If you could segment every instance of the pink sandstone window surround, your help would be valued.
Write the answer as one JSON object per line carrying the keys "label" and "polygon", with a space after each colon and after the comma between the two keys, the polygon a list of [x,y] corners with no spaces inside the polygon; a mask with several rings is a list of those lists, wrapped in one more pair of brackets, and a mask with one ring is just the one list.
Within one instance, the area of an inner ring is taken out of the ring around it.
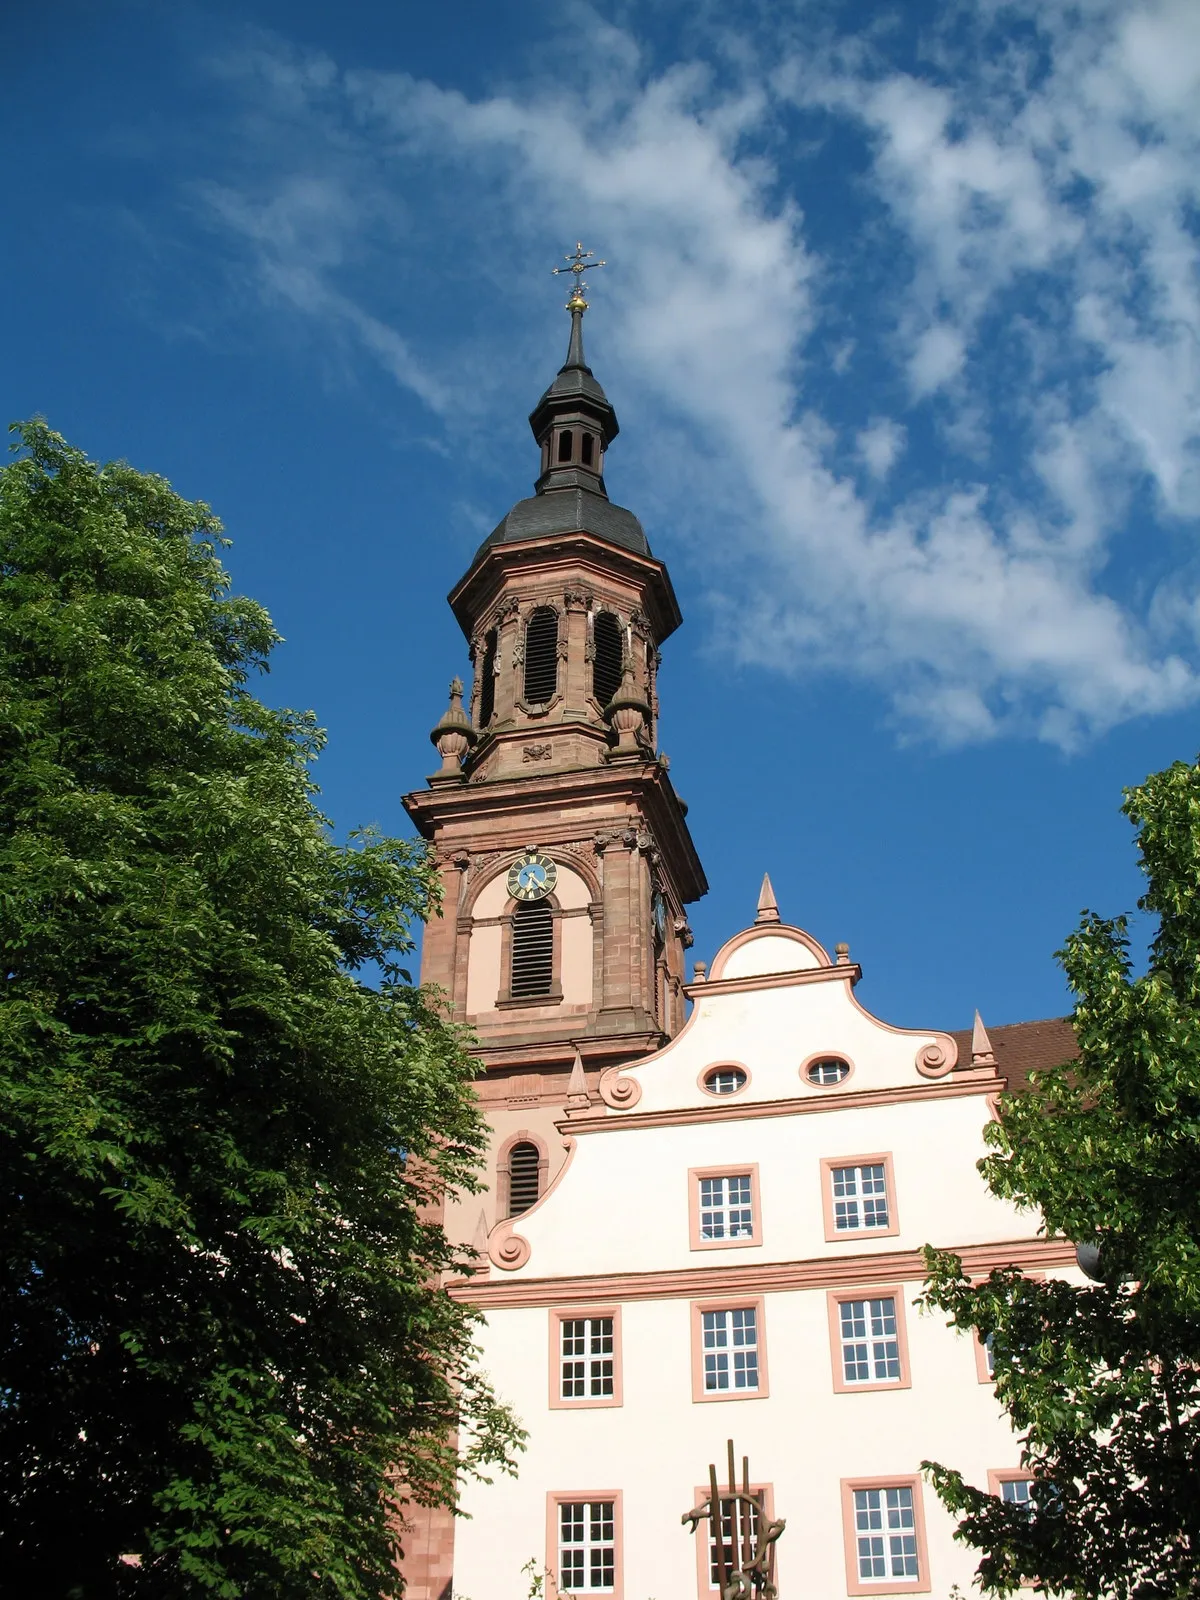
{"label": "pink sandstone window surround", "polygon": [[620,1306],[610,1306],[552,1309],[549,1316],[549,1405],[551,1409],[573,1410],[622,1406],[621,1315]]}
{"label": "pink sandstone window surround", "polygon": [[[545,1191],[547,1183],[549,1160],[547,1147],[542,1139],[530,1131],[520,1130],[504,1142],[497,1155],[497,1193],[498,1215],[503,1218],[519,1215],[528,1210]],[[527,1152],[522,1146],[532,1146],[537,1152],[537,1182],[536,1195],[530,1204],[524,1203],[528,1198],[529,1178]],[[513,1151],[517,1153],[517,1178],[519,1186],[514,1196]],[[512,1209],[514,1197],[519,1205],[516,1211]]]}
{"label": "pink sandstone window surround", "polygon": [[834,1392],[840,1393],[869,1392],[884,1389],[906,1389],[911,1386],[905,1320],[905,1304],[901,1285],[828,1291],[827,1298]]}
{"label": "pink sandstone window surround", "polygon": [[689,1169],[688,1184],[690,1247],[694,1250],[760,1246],[762,1242],[758,1165],[754,1162],[735,1165]]}
{"label": "pink sandstone window surround", "polygon": [[726,1298],[691,1302],[691,1350],[692,1396],[694,1402],[768,1398],[769,1392],[764,1303],[762,1297]]}
{"label": "pink sandstone window surround", "polygon": [[556,1594],[576,1596],[603,1594],[621,1599],[623,1593],[622,1570],[622,1494],[618,1489],[549,1491],[547,1498],[545,1567],[553,1574]]}
{"label": "pink sandstone window surround", "polygon": [[[698,1600],[712,1600],[718,1596],[716,1542],[711,1525],[707,1519],[699,1524],[695,1535]],[[757,1482],[750,1485],[750,1493],[763,1495],[763,1508],[769,1521],[775,1516],[773,1484]],[[730,1501],[722,1501],[722,1532],[728,1549],[733,1531]],[[709,1485],[694,1488],[694,1505],[701,1506],[709,1493]],[[752,1531],[757,1520],[752,1513],[751,1525]],[[726,1486],[719,1479],[719,1487]],[[777,1561],[779,1549],[776,1545]]]}
{"label": "pink sandstone window surround", "polygon": [[821,1181],[825,1237],[828,1242],[860,1241],[871,1238],[893,1237],[899,1233],[894,1173],[891,1152],[822,1158]]}
{"label": "pink sandstone window surround", "polygon": [[827,1090],[843,1087],[853,1075],[854,1063],[842,1053],[833,1051],[822,1051],[805,1058],[799,1069],[800,1078],[807,1086]]}
{"label": "pink sandstone window surround", "polygon": [[496,1009],[516,1009],[560,1004],[563,998],[562,981],[562,910],[555,895],[533,902],[509,902],[501,921],[501,989],[496,1001]]}
{"label": "pink sandstone window surround", "polygon": [[703,1092],[715,1098],[728,1099],[743,1092],[749,1085],[751,1076],[748,1068],[741,1062],[729,1061],[711,1064],[703,1069],[696,1081]]}
{"label": "pink sandstone window surround", "polygon": [[846,1567],[847,1593],[852,1596],[929,1592],[931,1587],[919,1476],[849,1478],[842,1480],[842,1506]]}

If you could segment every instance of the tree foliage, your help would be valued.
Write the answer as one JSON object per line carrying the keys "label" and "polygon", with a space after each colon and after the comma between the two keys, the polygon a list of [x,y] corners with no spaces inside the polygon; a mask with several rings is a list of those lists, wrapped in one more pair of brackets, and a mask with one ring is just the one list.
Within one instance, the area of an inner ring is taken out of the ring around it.
{"label": "tree foliage", "polygon": [[455,1427],[463,1427],[468,1470],[506,1462],[520,1433],[474,1367],[469,1315],[436,1287],[458,1261],[427,1205],[445,1185],[471,1188],[484,1139],[465,1040],[401,968],[413,919],[431,908],[435,880],[421,847],[367,834],[339,847],[315,807],[310,765],[323,740],[310,715],[268,709],[246,686],[277,640],[262,607],[230,595],[213,514],[123,464],[98,467],[39,422],[19,428],[23,453],[0,473],[0,1445],[0,1571],[5,1592],[50,1597],[256,1595],[342,1599],[399,1594],[394,1564],[397,1495],[450,1504],[456,1488]]}
{"label": "tree foliage", "polygon": [[978,1572],[987,1593],[1008,1594],[1022,1582],[1088,1599],[1178,1600],[1200,1594],[1200,766],[1179,762],[1126,793],[1124,810],[1136,826],[1147,889],[1139,905],[1158,920],[1146,973],[1134,976],[1125,922],[1087,914],[1059,956],[1077,1001],[1073,1018],[1080,1054],[1071,1065],[1038,1075],[1029,1093],[1002,1096],[1000,1121],[987,1130],[994,1152],[980,1166],[995,1194],[1041,1212],[1047,1232],[1098,1244],[1101,1281],[1087,1286],[999,1271],[972,1288],[953,1255],[930,1252],[926,1301],[993,1342],[997,1394],[1022,1437],[1022,1460],[1033,1477],[1033,1510],[1004,1503],[970,1486],[957,1471],[926,1463],[942,1501],[962,1516],[958,1536],[984,1553]]}

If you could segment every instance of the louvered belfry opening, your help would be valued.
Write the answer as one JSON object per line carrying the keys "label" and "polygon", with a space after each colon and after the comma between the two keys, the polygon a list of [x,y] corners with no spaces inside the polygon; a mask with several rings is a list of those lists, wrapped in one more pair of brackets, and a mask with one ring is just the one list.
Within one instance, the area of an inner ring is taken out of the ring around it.
{"label": "louvered belfry opening", "polygon": [[539,1165],[540,1159],[537,1145],[523,1140],[512,1147],[509,1154],[509,1195],[508,1214],[515,1217],[531,1208],[539,1197],[540,1178]]}
{"label": "louvered belfry opening", "polygon": [[481,670],[479,716],[480,727],[485,729],[493,717],[495,706],[495,674],[497,651],[497,633],[494,628],[486,634]]}
{"label": "louvered belfry opening", "polygon": [[620,624],[611,612],[600,612],[594,620],[593,694],[602,708],[608,705],[620,686],[622,675],[622,638]]}
{"label": "louvered belfry opening", "polygon": [[511,994],[513,998],[530,997],[550,994],[553,983],[553,909],[547,900],[519,903],[513,913],[511,959]]}
{"label": "louvered belfry opening", "polygon": [[538,607],[532,614],[527,625],[525,638],[524,699],[530,703],[546,703],[552,699],[556,691],[557,672],[558,616],[552,607]]}

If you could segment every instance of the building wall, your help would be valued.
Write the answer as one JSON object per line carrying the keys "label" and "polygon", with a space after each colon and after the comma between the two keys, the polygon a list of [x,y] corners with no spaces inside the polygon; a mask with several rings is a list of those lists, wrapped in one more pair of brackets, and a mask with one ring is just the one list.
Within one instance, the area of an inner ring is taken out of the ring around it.
{"label": "building wall", "polygon": [[[721,1468],[730,1436],[788,1524],[778,1549],[781,1591],[822,1596],[903,1592],[908,1585],[850,1583],[841,1481],[902,1476],[914,1480],[927,1536],[918,1591],[945,1596],[953,1582],[968,1590],[975,1558],[952,1542],[953,1523],[919,1480],[921,1459],[941,1459],[986,1488],[988,1471],[1018,1466],[1018,1450],[972,1340],[917,1309],[925,1243],[959,1249],[971,1273],[1010,1263],[1032,1270],[1071,1273],[1069,1246],[1036,1237],[1036,1221],[990,1195],[976,1171],[998,1082],[990,1066],[956,1062],[954,1042],[937,1032],[895,1029],[868,1014],[853,993],[859,969],[829,956],[801,931],[766,925],[732,939],[713,963],[711,983],[692,987],[693,1013],[682,1032],[659,1052],[603,1078],[591,1103],[553,1121],[559,1176],[533,1210],[491,1228],[489,1275],[453,1291],[478,1302],[487,1319],[479,1334],[483,1364],[530,1431],[518,1478],[466,1489],[455,1554],[455,1590],[474,1600],[519,1593],[521,1567],[532,1557],[547,1561],[547,1494],[621,1495],[623,1593],[630,1600],[682,1600],[699,1592],[694,1537],[679,1526],[713,1460]],[[736,1398],[696,1398],[694,1308],[697,1301],[759,1306],[767,1392]],[[873,1289],[895,1295],[907,1354],[901,1384],[857,1390],[843,1386],[830,1296],[869,1298]],[[620,1404],[554,1404],[556,1314],[619,1310]],[[830,1236],[827,1161],[866,1156],[887,1160],[890,1188],[888,1229]],[[714,1246],[696,1237],[694,1170],[712,1167],[756,1173],[756,1237]],[[802,1074],[814,1055],[849,1060],[852,1073],[836,1088],[814,1088]],[[708,1068],[732,1061],[748,1075],[739,1094],[718,1098],[704,1087]]]}

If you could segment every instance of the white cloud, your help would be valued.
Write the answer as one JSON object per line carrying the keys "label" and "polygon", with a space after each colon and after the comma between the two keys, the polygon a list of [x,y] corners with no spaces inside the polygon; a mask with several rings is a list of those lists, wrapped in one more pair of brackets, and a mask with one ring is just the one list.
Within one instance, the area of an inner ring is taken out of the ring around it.
{"label": "white cloud", "polygon": [[[902,723],[952,743],[1016,730],[1068,745],[1125,718],[1172,709],[1196,699],[1195,590],[1186,570],[1127,594],[1108,574],[1140,481],[1154,484],[1162,515],[1188,519],[1200,513],[1200,301],[1193,220],[1200,155],[1194,6],[1100,4],[1074,21],[1040,8],[1004,54],[941,40],[937,84],[892,68],[876,38],[825,54],[813,49],[727,85],[695,62],[651,74],[628,33],[589,22],[587,64],[567,93],[560,80],[478,98],[399,74],[348,72],[258,48],[256,114],[305,121],[308,168],[290,171],[279,153],[252,185],[209,185],[212,214],[253,249],[263,291],[351,336],[437,413],[449,414],[459,393],[452,365],[419,353],[421,330],[374,305],[360,270],[388,208],[429,219],[447,190],[455,203],[435,213],[467,242],[515,234],[530,252],[549,233],[573,240],[584,225],[617,264],[603,290],[603,374],[608,387],[673,438],[673,518],[688,522],[691,550],[720,569],[722,639],[739,656],[804,676],[851,671],[879,684]],[[881,301],[858,298],[853,338],[827,317],[846,267],[832,243],[814,255],[776,124],[780,96],[865,132],[893,270]],[[838,469],[845,447],[881,482],[905,449],[910,498],[875,508]],[[627,497],[639,508],[661,491],[662,461],[626,433],[624,463],[642,476]],[[862,402],[843,440],[814,407],[826,379]],[[942,450],[917,454],[916,417],[941,432]],[[884,392],[863,377],[868,357],[890,368]],[[979,9],[978,30],[1016,11]],[[879,394],[908,395],[892,416]]]}
{"label": "white cloud", "polygon": [[857,449],[872,477],[882,480],[886,478],[904,450],[907,436],[905,428],[894,420],[886,417],[877,417],[858,433],[856,440]]}

